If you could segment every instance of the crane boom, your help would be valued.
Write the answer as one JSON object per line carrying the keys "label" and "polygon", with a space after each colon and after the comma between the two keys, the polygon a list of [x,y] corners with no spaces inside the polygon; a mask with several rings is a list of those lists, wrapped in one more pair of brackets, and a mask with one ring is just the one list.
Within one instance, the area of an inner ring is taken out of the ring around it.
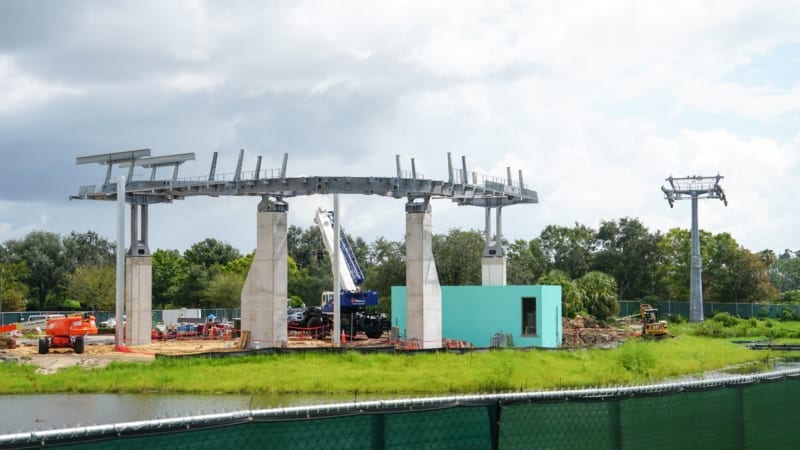
{"label": "crane boom", "polygon": [[[364,281],[364,276],[353,251],[345,236],[341,233],[339,243],[339,274],[335,272],[335,265],[332,264],[333,276],[338,276],[341,284],[341,306],[349,311],[354,308],[358,309],[367,306],[378,304],[378,296],[375,290],[362,290],[361,286]],[[334,220],[333,213],[320,208],[316,212],[314,220],[319,229],[327,252],[333,259],[334,255]],[[321,303],[324,311],[328,313],[333,312],[333,292],[324,292]]]}
{"label": "crane boom", "polygon": [[[340,282],[343,290],[354,292],[359,290],[359,285],[363,283],[363,274],[355,259],[352,249],[347,242],[345,237],[341,234],[340,239],[339,268],[339,273],[333,273],[333,276],[339,276]],[[334,242],[333,213],[319,208],[314,219],[321,233],[323,242],[329,255],[333,258],[334,252]],[[335,265],[331,264],[334,271],[335,271]]]}
{"label": "crane boom", "polygon": [[[363,332],[369,338],[374,339],[379,338],[391,328],[391,322],[384,314],[366,311],[368,306],[375,306],[379,304],[377,291],[362,289],[364,277],[351,246],[342,232],[339,237],[339,264],[332,264],[333,277],[339,277],[340,285],[339,300],[339,313],[334,310],[336,294],[330,290],[321,293],[320,305],[305,310],[299,324],[314,337],[318,338],[328,334],[333,329],[337,334],[336,321],[342,321],[339,325],[343,333],[353,336]],[[319,207],[315,215],[314,220],[318,227],[326,250],[333,260],[335,252],[334,214]]]}

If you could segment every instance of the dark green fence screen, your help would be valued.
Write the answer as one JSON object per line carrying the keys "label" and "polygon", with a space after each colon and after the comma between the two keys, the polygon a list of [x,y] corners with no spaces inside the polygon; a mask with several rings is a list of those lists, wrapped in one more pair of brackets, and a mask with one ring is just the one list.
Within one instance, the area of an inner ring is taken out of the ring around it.
{"label": "dark green fence screen", "polygon": [[140,450],[147,448],[191,449],[256,448],[294,449],[682,449],[779,449],[800,448],[800,431],[795,423],[800,419],[800,369],[765,374],[633,387],[394,400],[238,412],[120,424],[14,434],[0,436],[0,448],[108,448]]}

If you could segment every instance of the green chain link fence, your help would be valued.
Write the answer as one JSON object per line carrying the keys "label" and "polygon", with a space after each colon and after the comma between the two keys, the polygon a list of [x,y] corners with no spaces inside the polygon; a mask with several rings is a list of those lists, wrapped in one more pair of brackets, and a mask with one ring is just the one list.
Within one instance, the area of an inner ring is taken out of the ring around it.
{"label": "green chain link fence", "polygon": [[800,447],[800,434],[794,422],[800,418],[796,408],[800,401],[800,368],[772,373],[645,386],[380,401],[248,411],[79,428],[0,435],[0,448],[108,448],[140,450],[146,448],[192,449],[259,448],[323,450],[328,449],[703,449],[787,449]]}
{"label": "green chain link fence", "polygon": [[[709,318],[719,312],[726,312],[731,315],[746,318],[754,317],[759,318],[774,318],[779,317],[779,313],[785,309],[793,312],[795,316],[800,317],[800,304],[770,304],[748,303],[715,303],[703,302],[704,317]],[[664,317],[676,315],[682,315],[685,319],[689,317],[689,302],[667,301],[659,301],[651,305],[659,309],[659,313]],[[641,302],[637,301],[620,301],[620,311],[618,315],[620,317],[639,314],[639,306]]]}

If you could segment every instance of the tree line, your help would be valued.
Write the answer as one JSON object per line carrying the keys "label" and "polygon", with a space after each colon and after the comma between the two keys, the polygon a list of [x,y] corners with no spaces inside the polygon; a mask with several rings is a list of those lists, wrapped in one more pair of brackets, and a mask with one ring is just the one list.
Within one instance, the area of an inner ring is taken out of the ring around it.
{"label": "tree line", "polygon": [[[587,312],[601,318],[616,314],[619,300],[689,300],[691,238],[688,230],[676,228],[664,233],[652,232],[636,218],[603,221],[597,229],[577,223],[572,227],[549,225],[534,239],[505,242],[508,284],[561,284],[565,315]],[[92,232],[63,235],[37,230],[20,239],[6,241],[0,247],[3,311],[40,310],[109,310],[114,308],[115,244]],[[183,251],[159,249],[153,252],[153,307],[159,309],[186,307],[239,308],[241,290],[254,253],[244,254],[226,242],[208,238]],[[779,256],[769,249],[755,253],[738,244],[729,233],[714,234],[700,230],[704,301],[714,302],[800,302],[800,251],[785,250]],[[288,287],[291,305],[318,305],[321,292],[332,289],[333,281],[330,261],[317,228],[288,227]],[[481,231],[452,229],[446,234],[434,234],[432,246],[441,285],[477,285],[481,283],[481,257],[485,243]],[[345,233],[366,276],[365,288],[378,290],[381,311],[389,312],[391,285],[405,285],[405,243],[380,237],[371,243]]]}

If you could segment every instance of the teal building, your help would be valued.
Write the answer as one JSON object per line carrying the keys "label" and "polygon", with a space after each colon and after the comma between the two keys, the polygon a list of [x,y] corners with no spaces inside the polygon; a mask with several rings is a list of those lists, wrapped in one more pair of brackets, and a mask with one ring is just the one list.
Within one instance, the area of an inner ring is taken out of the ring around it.
{"label": "teal building", "polygon": [[[560,346],[562,341],[562,330],[561,287],[545,285],[518,285],[516,286],[442,286],[442,337],[467,341],[478,347],[488,347],[492,345],[492,338],[497,334],[511,335],[513,347],[531,347],[556,348]],[[392,325],[399,328],[400,336],[404,338],[406,327],[406,286],[393,286],[391,291],[392,309]]]}

